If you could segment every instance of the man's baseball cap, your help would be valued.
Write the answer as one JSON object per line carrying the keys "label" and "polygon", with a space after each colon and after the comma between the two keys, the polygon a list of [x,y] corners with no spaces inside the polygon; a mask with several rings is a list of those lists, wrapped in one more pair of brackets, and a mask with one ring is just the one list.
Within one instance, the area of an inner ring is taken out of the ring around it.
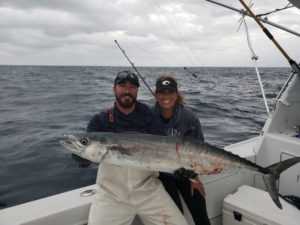
{"label": "man's baseball cap", "polygon": [[138,78],[136,74],[130,71],[122,71],[118,73],[117,74],[117,75],[114,82],[115,85],[119,84],[128,80],[129,81],[130,81],[135,85],[138,87],[140,86]]}

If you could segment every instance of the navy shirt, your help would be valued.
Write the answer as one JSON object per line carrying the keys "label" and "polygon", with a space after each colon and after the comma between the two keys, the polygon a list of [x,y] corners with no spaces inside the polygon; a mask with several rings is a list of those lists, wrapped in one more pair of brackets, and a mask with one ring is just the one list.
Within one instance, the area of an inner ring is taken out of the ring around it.
{"label": "navy shirt", "polygon": [[126,115],[123,113],[114,105],[113,112],[114,122],[112,131],[109,124],[109,115],[108,110],[97,114],[93,116],[89,123],[87,127],[87,132],[109,132],[107,131],[119,133],[127,132],[148,133],[150,124],[153,119],[153,114],[147,105],[137,101],[135,109],[130,113]]}

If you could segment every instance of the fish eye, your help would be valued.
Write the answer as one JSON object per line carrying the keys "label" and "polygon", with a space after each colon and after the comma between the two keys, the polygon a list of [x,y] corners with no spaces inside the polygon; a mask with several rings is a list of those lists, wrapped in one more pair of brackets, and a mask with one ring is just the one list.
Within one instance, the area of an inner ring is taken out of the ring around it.
{"label": "fish eye", "polygon": [[88,139],[86,138],[82,138],[81,140],[80,138],[80,143],[85,146],[88,144]]}

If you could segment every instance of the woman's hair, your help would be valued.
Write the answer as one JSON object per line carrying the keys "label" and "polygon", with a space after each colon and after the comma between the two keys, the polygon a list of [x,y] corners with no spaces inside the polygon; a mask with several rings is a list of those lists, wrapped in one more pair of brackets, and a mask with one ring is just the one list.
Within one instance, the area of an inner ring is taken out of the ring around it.
{"label": "woman's hair", "polygon": [[[176,83],[178,87],[178,84],[177,79],[173,76],[175,75],[169,74],[162,74],[158,76],[156,80],[157,83],[158,81],[163,80],[168,78],[173,79]],[[186,105],[186,103],[184,99],[184,97],[178,90],[177,94],[178,92],[178,96],[176,102],[176,103],[182,105]]]}

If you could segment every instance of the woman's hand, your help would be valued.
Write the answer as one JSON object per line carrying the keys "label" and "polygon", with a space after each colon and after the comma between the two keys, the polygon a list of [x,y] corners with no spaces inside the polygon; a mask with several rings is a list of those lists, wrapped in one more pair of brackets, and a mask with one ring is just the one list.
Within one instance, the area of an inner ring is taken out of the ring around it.
{"label": "woman's hand", "polygon": [[194,194],[194,191],[197,190],[205,199],[206,195],[205,190],[202,183],[199,179],[197,176],[194,180],[197,182],[192,182],[191,180],[191,196],[195,195]]}

